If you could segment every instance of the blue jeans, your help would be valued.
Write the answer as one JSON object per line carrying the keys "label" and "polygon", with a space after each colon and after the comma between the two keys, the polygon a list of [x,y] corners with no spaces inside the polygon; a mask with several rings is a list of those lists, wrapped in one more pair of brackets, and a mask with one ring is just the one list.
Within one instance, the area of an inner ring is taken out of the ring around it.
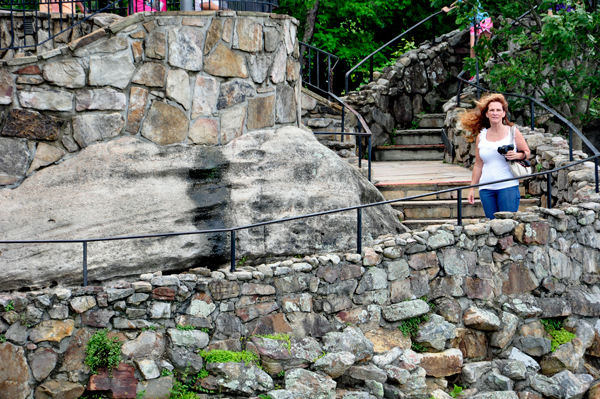
{"label": "blue jeans", "polygon": [[480,189],[479,194],[486,217],[490,219],[494,219],[494,213],[503,211],[514,212],[518,211],[520,198],[518,186],[514,186],[498,190]]}

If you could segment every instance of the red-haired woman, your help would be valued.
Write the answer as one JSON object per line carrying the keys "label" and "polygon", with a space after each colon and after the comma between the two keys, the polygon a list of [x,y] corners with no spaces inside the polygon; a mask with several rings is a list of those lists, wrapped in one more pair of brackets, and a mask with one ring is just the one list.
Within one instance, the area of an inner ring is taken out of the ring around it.
{"label": "red-haired woman", "polygon": [[[460,121],[464,129],[471,131],[472,135],[477,135],[476,142],[476,159],[472,176],[471,184],[486,183],[513,177],[508,160],[527,160],[531,151],[522,135],[513,123],[509,122],[506,116],[508,111],[508,104],[503,95],[499,94],[490,94],[481,98],[474,109],[461,115]],[[518,179],[506,182],[491,184],[480,187],[479,194],[487,218],[494,219],[494,213],[501,211],[517,212],[519,206],[520,196],[518,186]],[[471,188],[468,195],[469,204],[474,204],[474,188]],[[499,148],[509,144],[514,144],[514,149],[505,151],[499,150]],[[504,156],[500,152],[505,152]]]}

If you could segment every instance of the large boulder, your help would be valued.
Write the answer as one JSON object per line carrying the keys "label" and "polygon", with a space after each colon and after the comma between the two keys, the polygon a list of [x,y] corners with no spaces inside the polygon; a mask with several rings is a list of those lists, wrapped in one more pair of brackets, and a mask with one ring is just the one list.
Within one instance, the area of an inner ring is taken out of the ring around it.
{"label": "large boulder", "polygon": [[[197,146],[175,145],[165,147],[134,137],[125,137],[88,146],[76,156],[56,165],[40,170],[17,188],[0,190],[0,240],[89,238],[203,230],[238,226],[384,200],[378,190],[345,161],[319,143],[312,134],[293,127],[285,127],[274,131],[257,131],[245,134],[224,146]],[[229,233],[213,234],[89,243],[87,256],[90,283],[120,278],[157,270],[165,272],[181,270],[200,264],[215,266],[229,262]],[[238,231],[236,249],[238,256],[258,257],[268,254],[281,255],[349,250],[356,247],[356,212],[345,212],[303,220]],[[49,286],[56,282],[63,284],[77,284],[82,282],[82,246],[78,244],[14,244],[0,246],[0,291]],[[390,206],[366,208],[362,213],[363,240],[385,233],[405,231]]]}

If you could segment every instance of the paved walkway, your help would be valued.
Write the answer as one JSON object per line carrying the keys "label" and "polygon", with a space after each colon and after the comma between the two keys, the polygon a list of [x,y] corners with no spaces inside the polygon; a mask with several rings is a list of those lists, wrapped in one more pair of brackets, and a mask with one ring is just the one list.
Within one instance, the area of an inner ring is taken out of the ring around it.
{"label": "paved walkway", "polygon": [[391,161],[387,162],[372,162],[372,179],[375,184],[383,184],[387,185],[402,184],[432,184],[446,182],[464,182],[466,185],[470,183],[472,174],[471,170],[456,165],[443,163],[440,161]]}

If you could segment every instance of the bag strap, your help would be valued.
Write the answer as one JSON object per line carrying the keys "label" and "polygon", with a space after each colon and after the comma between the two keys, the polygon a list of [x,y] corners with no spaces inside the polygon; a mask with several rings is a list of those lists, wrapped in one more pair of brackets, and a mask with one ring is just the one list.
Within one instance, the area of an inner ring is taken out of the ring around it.
{"label": "bag strap", "polygon": [[515,125],[514,125],[510,127],[509,133],[511,137],[511,144],[515,147],[514,151],[516,152],[517,151],[515,139]]}

